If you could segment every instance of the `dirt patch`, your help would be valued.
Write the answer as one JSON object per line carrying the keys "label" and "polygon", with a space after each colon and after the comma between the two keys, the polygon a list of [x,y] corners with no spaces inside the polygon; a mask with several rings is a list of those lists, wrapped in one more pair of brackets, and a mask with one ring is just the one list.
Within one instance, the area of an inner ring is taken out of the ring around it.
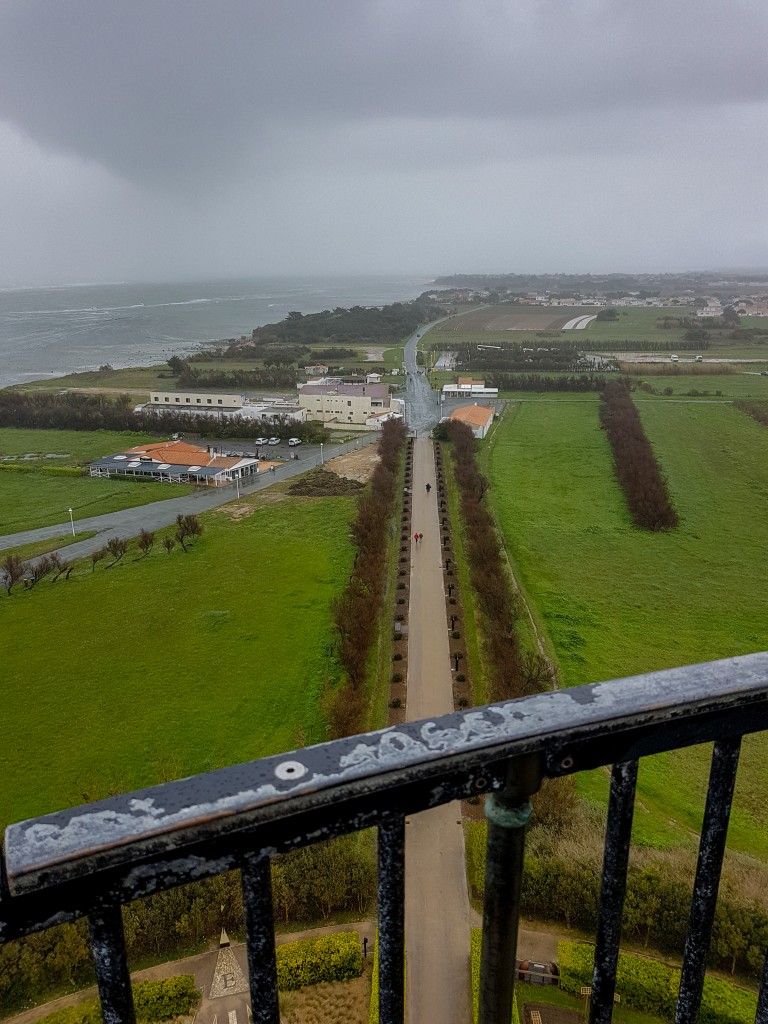
{"label": "dirt patch", "polygon": [[379,460],[378,444],[371,444],[359,450],[352,451],[344,455],[336,457],[325,464],[327,469],[340,476],[363,483],[368,482]]}
{"label": "dirt patch", "polygon": [[384,348],[366,348],[364,349],[366,361],[381,362],[384,360]]}
{"label": "dirt patch", "polygon": [[245,498],[233,501],[218,508],[212,514],[223,516],[235,522],[239,522],[251,516],[262,506],[275,504],[286,500],[286,494],[279,492],[264,492],[251,499]]}
{"label": "dirt patch", "polygon": [[528,1003],[524,1004],[524,1024],[534,1024],[533,1013],[538,1013],[542,1024],[580,1024],[582,1017],[578,1012],[567,1010],[547,1004]]}
{"label": "dirt patch", "polygon": [[361,482],[322,468],[318,468],[305,474],[290,485],[287,493],[297,496],[319,497],[332,496],[343,496],[357,493],[364,486]]}
{"label": "dirt patch", "polygon": [[371,983],[370,959],[361,977],[345,982],[324,983],[280,994],[280,1017],[282,1024],[367,1024],[369,1018]]}

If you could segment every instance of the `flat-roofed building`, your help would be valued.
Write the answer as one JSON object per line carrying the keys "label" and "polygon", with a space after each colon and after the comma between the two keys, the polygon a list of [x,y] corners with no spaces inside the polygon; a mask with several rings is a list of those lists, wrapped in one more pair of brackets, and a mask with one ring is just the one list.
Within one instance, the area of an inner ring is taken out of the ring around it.
{"label": "flat-roofed building", "polygon": [[374,416],[390,411],[391,406],[389,388],[387,384],[321,384],[307,383],[299,389],[299,405],[306,410],[308,418],[325,422],[335,422],[363,426]]}
{"label": "flat-roofed building", "polygon": [[258,474],[262,465],[256,457],[228,456],[212,446],[204,447],[181,440],[172,440],[136,446],[120,453],[99,459],[90,464],[89,470],[92,477],[128,476],[133,478],[172,483],[191,483],[209,486],[220,486]]}

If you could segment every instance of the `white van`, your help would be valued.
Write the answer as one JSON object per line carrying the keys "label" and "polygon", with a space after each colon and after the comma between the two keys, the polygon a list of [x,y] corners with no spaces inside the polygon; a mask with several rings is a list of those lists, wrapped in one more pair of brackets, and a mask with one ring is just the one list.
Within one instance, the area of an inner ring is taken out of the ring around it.
{"label": "white van", "polygon": [[291,446],[296,446],[301,444],[302,442],[300,438],[299,438],[293,437],[295,438],[290,438],[288,441],[288,445]]}
{"label": "white van", "polygon": [[673,363],[677,363],[679,360],[678,356],[676,354],[672,354],[670,358]]}

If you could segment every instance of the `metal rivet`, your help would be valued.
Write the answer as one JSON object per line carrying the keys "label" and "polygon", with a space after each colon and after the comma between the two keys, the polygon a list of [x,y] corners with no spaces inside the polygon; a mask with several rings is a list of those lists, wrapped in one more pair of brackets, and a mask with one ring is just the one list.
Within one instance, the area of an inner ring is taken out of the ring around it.
{"label": "metal rivet", "polygon": [[487,788],[489,784],[488,779],[481,776],[474,780],[473,785],[475,789],[479,791]]}
{"label": "metal rivet", "polygon": [[571,769],[574,765],[574,759],[571,755],[567,755],[560,761],[559,768],[564,771]]}
{"label": "metal rivet", "polygon": [[308,771],[307,767],[298,761],[284,761],[275,768],[275,775],[282,780],[293,780],[303,777]]}

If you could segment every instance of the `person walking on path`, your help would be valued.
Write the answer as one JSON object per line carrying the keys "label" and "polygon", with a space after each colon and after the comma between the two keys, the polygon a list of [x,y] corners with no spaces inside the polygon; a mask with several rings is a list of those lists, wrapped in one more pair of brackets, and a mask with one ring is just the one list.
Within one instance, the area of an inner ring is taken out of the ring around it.
{"label": "person walking on path", "polygon": [[426,484],[426,490],[427,494],[429,494],[431,490],[431,485],[428,481]]}
{"label": "person walking on path", "polygon": [[[470,976],[469,970],[470,916],[460,804],[450,803],[407,816],[406,832],[405,919],[408,981],[406,995],[408,1024],[465,1024],[472,1018],[469,1003]],[[412,561],[409,592],[408,687],[407,716],[410,721],[433,717],[453,711],[452,674],[445,606],[445,588],[442,565],[438,509],[426,492],[426,483],[434,477],[434,454],[431,439],[420,437],[415,441],[413,459],[413,518],[427,526],[427,535],[417,531],[419,558]]]}
{"label": "person walking on path", "polygon": [[415,533],[414,534],[414,541],[417,545],[420,538],[420,536],[418,532],[417,532]]}

